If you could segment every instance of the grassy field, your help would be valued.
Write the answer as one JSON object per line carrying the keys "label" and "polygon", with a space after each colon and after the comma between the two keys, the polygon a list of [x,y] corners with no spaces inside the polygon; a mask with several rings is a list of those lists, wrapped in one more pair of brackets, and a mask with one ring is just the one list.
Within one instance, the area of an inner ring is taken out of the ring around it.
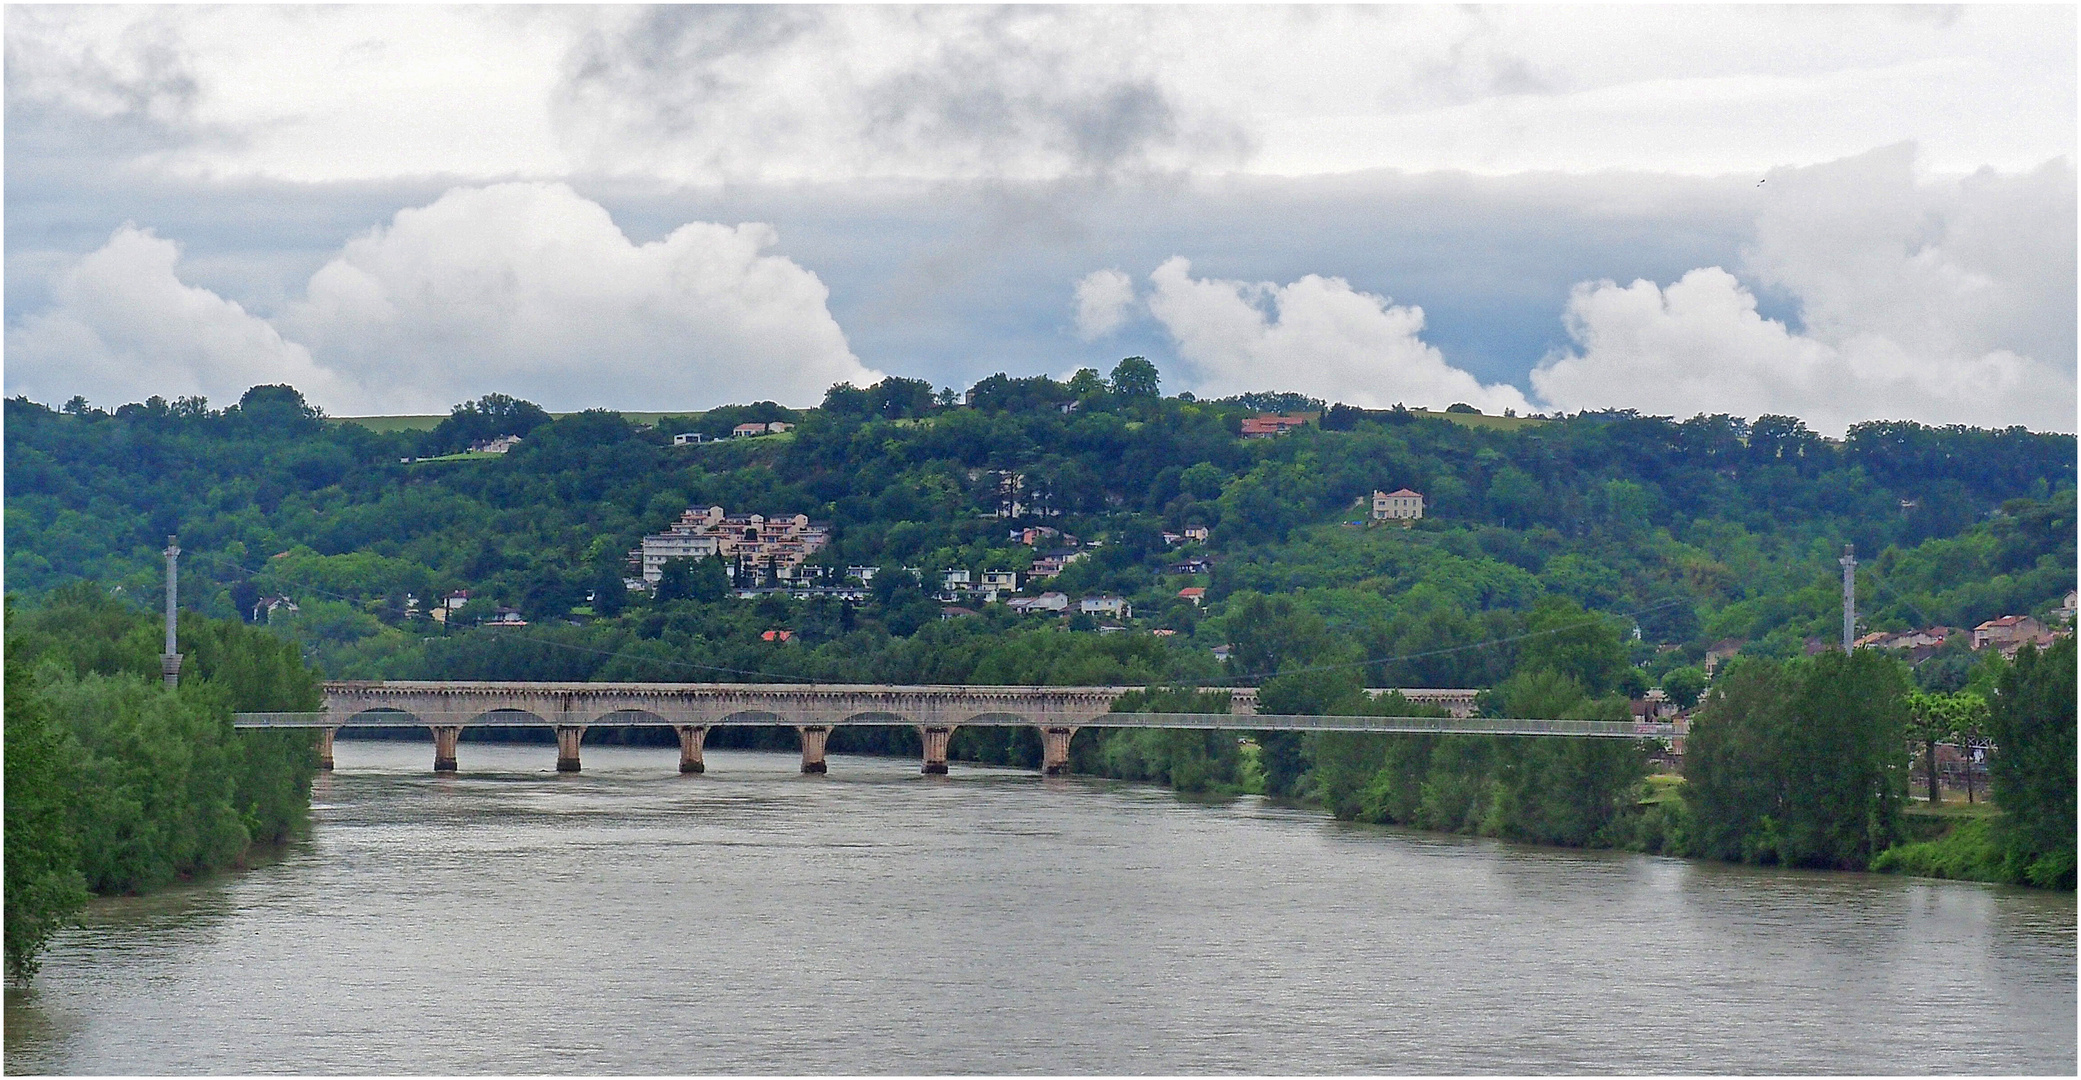
{"label": "grassy field", "polygon": [[356,424],[374,431],[385,433],[404,430],[417,431],[430,431],[446,418],[445,414],[439,416],[429,415],[421,416],[415,415],[368,417],[334,417],[335,422]]}
{"label": "grassy field", "polygon": [[1409,410],[1420,416],[1440,418],[1472,428],[1487,428],[1508,431],[1516,430],[1524,427],[1540,425],[1549,422],[1535,417],[1511,417],[1424,410]]}
{"label": "grassy field", "polygon": [[1681,775],[1656,773],[1647,776],[1647,788],[1641,800],[1642,805],[1674,801],[1679,798],[1684,779]]}
{"label": "grassy field", "polygon": [[464,451],[452,454],[414,459],[412,465],[478,460],[490,460],[504,457],[504,455],[477,451]]}
{"label": "grassy field", "polygon": [[[336,422],[353,423],[377,432],[412,431],[430,431],[446,418],[448,414],[431,415],[368,416],[364,417],[333,417]],[[621,412],[622,416],[637,424],[654,425],[664,416],[689,416],[691,412]],[[551,416],[559,419],[575,413],[550,413]]]}
{"label": "grassy field", "polygon": [[[337,422],[353,423],[378,432],[411,431],[430,431],[447,417],[443,414],[351,417],[334,417]],[[1440,418],[1469,427],[1511,431],[1548,422],[1534,417],[1510,417],[1423,410],[1409,410],[1417,415]],[[698,410],[672,412],[621,412],[622,416],[635,423],[654,426],[662,417],[698,415]],[[906,426],[927,424],[929,419],[920,418],[897,422]],[[573,413],[550,413],[560,419]]]}

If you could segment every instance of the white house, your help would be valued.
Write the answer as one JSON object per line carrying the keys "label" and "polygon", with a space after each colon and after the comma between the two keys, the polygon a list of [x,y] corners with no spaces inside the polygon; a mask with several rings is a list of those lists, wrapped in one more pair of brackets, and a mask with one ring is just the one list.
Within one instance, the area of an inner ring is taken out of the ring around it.
{"label": "white house", "polygon": [[673,446],[680,446],[698,444],[704,441],[705,436],[699,432],[678,434],[673,437]]}
{"label": "white house", "polygon": [[1013,611],[1024,613],[1049,612],[1059,612],[1067,610],[1070,601],[1066,594],[1057,592],[1044,592],[1038,596],[1029,598],[1014,598],[1007,603]]}
{"label": "white house", "polygon": [[1376,522],[1387,521],[1414,521],[1422,518],[1424,513],[1424,496],[1405,487],[1392,492],[1375,491],[1371,498],[1371,519]]}
{"label": "white house", "polygon": [[1132,606],[1123,598],[1116,596],[1085,596],[1080,602],[1079,609],[1083,614],[1101,615],[1122,619],[1132,618]]}

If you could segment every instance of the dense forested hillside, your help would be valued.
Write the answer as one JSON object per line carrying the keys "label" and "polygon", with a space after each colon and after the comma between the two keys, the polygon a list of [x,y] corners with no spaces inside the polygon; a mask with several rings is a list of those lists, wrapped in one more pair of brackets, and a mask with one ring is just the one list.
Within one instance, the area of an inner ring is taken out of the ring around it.
{"label": "dense forested hillside", "polygon": [[[1330,627],[1334,659],[1366,663],[1372,685],[1496,685],[1514,668],[1516,639],[1542,602],[1609,614],[1651,681],[1731,638],[1752,655],[1789,656],[1839,627],[1837,554],[1855,543],[1866,626],[1890,630],[2049,610],[2075,582],[2075,445],[2072,436],[1875,422],[1831,442],[1789,417],[1664,419],[1617,412],[1538,420],[1330,407],[1313,423],[1278,438],[1240,439],[1240,421],[1261,409],[1322,407],[1286,394],[1211,402],[1158,395],[1153,367],[1129,360],[1109,378],[989,378],[961,397],[906,380],[834,389],[821,408],[797,412],[764,402],[642,425],[603,410],[560,417],[498,395],[462,408],[433,432],[379,431],[322,416],[289,387],[257,387],[231,408],[155,399],[105,413],[76,402],[59,411],[19,398],[6,403],[7,586],[30,597],[83,578],[150,600],[157,592],[165,535],[181,535],[185,602],[212,616],[247,615],[261,596],[290,598],[271,618],[329,675],[1013,681],[1216,680],[1265,673],[1226,670],[1210,649],[1234,641],[1240,599],[1287,594]],[[628,551],[691,505],[808,516],[834,527],[819,563],[921,568],[924,587],[886,573],[866,601],[647,597],[622,591]],[[1025,569],[1044,548],[1007,538],[1017,525],[1046,525],[1076,538],[1089,556],[1025,592],[1118,593],[1135,605],[1128,633],[1098,634],[1091,619],[1023,616],[982,604],[980,617],[944,621],[928,594],[942,569]],[[1428,513],[1412,528],[1361,526],[1360,497],[1403,486],[1425,493]],[[779,418],[799,423],[784,434],[675,447],[672,436]],[[454,628],[407,617],[407,601],[472,590]],[[497,604],[518,608],[530,627],[468,628]],[[523,434],[506,455],[456,454],[473,440]],[[1005,474],[1019,475],[1022,517],[998,517]],[[1211,529],[1205,543],[1164,541],[1197,525]],[[1185,586],[1205,587],[1204,607],[1178,596]],[[1197,558],[1211,573],[1170,573]]]}

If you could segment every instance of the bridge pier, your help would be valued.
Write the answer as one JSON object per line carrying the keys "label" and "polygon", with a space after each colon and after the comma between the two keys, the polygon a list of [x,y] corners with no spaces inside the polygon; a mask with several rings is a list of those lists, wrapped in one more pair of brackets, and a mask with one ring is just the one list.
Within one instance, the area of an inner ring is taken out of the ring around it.
{"label": "bridge pier", "polygon": [[922,774],[945,775],[948,771],[948,747],[954,726],[919,726],[923,746],[923,764],[921,770]]}
{"label": "bridge pier", "polygon": [[798,726],[802,742],[802,756],[801,773],[806,774],[823,774],[827,772],[827,764],[825,760],[825,748],[830,730],[830,726],[822,725]]}
{"label": "bridge pier", "polygon": [[575,773],[581,771],[580,760],[580,746],[585,729],[583,725],[560,725],[555,728],[558,751],[556,767],[558,772],[570,772]]}
{"label": "bridge pier", "polygon": [[705,771],[702,754],[705,738],[708,728],[703,725],[679,725],[677,729],[681,747],[681,755],[679,771],[683,774],[699,774]]}
{"label": "bridge pier", "polygon": [[434,770],[437,773],[457,771],[456,750],[462,728],[458,725],[437,725],[430,728],[433,735],[435,747]]}
{"label": "bridge pier", "polygon": [[1045,776],[1054,776],[1067,774],[1069,770],[1069,757],[1070,743],[1076,728],[1064,726],[1045,726],[1040,729],[1043,741],[1043,758],[1042,771]]}
{"label": "bridge pier", "polygon": [[318,728],[317,741],[318,769],[331,772],[335,767],[334,758],[334,741],[337,728]]}

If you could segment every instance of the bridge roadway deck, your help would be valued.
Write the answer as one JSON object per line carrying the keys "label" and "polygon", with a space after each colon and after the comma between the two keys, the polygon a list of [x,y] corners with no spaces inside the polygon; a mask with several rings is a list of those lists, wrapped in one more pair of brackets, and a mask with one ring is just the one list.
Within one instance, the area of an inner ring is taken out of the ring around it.
{"label": "bridge roadway deck", "polygon": [[[1043,726],[1264,731],[1338,731],[1368,733],[1512,735],[1624,738],[1666,738],[1676,734],[1673,723],[1509,718],[1439,718],[1305,715],[1106,712],[1075,719],[1057,718],[1045,722],[1008,714],[983,715],[953,723],[949,726]],[[687,723],[644,713],[612,713],[581,724],[551,720],[520,712],[418,712],[373,711],[347,716],[326,712],[234,713],[234,727],[246,729],[326,729],[460,727],[554,728],[564,726],[606,727],[683,726]],[[889,714],[862,714],[836,719],[741,711],[700,726],[912,726],[918,722]]]}

